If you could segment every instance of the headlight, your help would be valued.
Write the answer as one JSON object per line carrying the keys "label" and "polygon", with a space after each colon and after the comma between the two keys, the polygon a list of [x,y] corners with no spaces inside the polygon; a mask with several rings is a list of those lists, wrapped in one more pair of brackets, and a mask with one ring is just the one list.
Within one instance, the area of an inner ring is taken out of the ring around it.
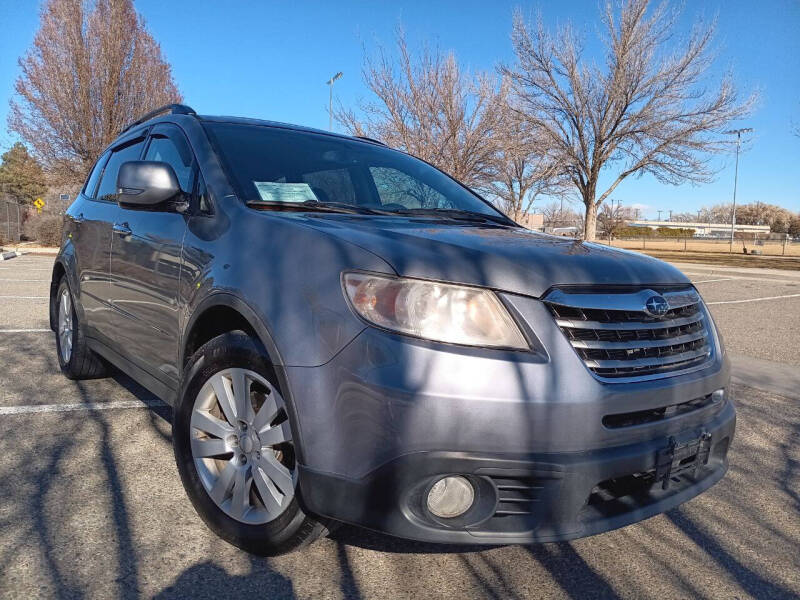
{"label": "headlight", "polygon": [[357,313],[368,322],[382,328],[435,341],[475,346],[528,349],[528,345],[519,328],[495,294],[488,290],[433,282],[353,272],[343,274],[343,284],[345,293]]}

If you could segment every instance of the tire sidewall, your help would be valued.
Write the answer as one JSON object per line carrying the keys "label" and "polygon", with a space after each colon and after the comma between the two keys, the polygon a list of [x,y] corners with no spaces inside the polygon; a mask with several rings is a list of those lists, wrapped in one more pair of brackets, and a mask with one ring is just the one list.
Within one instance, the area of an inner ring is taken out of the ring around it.
{"label": "tire sidewall", "polygon": [[308,518],[301,510],[295,495],[285,511],[277,518],[265,524],[253,525],[240,522],[227,515],[209,496],[198,475],[191,449],[190,426],[191,416],[195,400],[203,386],[213,375],[227,368],[242,368],[251,370],[265,377],[276,389],[280,390],[274,372],[259,346],[244,333],[228,333],[217,337],[205,344],[194,354],[184,370],[184,377],[176,404],[173,419],[173,447],[180,476],[195,509],[207,525],[220,537],[251,552],[268,555],[282,553]]}
{"label": "tire sidewall", "polygon": [[[79,343],[83,343],[80,334],[80,326],[76,314],[74,297],[70,288],[66,277],[62,277],[56,294],[54,306],[55,322],[55,335],[57,355],[61,371],[72,376],[72,369]],[[69,361],[64,362],[61,348],[61,343],[59,334],[60,318],[60,304],[62,295],[65,289],[70,298],[70,309],[72,313],[72,349]]]}

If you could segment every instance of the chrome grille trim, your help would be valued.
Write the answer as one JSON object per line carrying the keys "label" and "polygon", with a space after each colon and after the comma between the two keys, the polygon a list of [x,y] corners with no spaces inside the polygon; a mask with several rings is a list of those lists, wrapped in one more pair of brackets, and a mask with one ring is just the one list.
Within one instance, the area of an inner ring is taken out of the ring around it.
{"label": "chrome grille trim", "polygon": [[[636,340],[636,348],[653,348],[681,344],[691,342],[706,338],[706,332],[702,330],[695,333],[676,337],[657,340]],[[576,348],[599,349],[613,350],[616,349],[631,349],[631,342],[620,342],[592,340],[574,340],[570,343]]]}
{"label": "chrome grille trim", "polygon": [[556,323],[561,327],[565,328],[580,329],[595,329],[624,330],[628,331],[635,330],[640,330],[663,329],[693,324],[702,321],[705,316],[699,312],[696,316],[657,322],[622,322],[610,323],[594,321],[578,321],[566,319],[556,319]]}
{"label": "chrome grille trim", "polygon": [[647,359],[617,360],[586,360],[585,363],[592,368],[608,369],[613,368],[627,368],[657,366],[662,366],[691,361],[696,358],[708,356],[708,346],[703,346],[701,350],[680,353],[665,357],[659,357]]}
{"label": "chrome grille trim", "polygon": [[[649,288],[626,291],[613,290],[606,293],[592,289],[574,292],[556,289],[543,298],[557,324],[588,369],[601,379],[618,380],[671,376],[684,371],[701,368],[709,362],[713,353],[713,340],[704,308],[696,289],[688,288],[659,292]],[[666,302],[656,299],[667,311],[658,317],[644,305],[654,296],[661,296]]]}

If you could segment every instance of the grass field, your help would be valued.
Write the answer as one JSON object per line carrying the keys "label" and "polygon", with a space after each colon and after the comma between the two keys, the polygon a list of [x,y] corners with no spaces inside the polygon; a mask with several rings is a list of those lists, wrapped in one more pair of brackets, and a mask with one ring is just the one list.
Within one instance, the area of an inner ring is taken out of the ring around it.
{"label": "grass field", "polygon": [[653,257],[670,262],[695,263],[716,266],[739,267],[773,269],[800,271],[800,257],[763,256],[758,256],[739,254],[715,253],[705,252],[649,250],[649,248],[645,250],[633,249]]}

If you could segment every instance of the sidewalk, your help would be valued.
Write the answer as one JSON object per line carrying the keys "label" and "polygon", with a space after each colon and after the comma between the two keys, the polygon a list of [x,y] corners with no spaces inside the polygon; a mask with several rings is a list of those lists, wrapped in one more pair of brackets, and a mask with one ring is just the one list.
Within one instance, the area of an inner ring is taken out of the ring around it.
{"label": "sidewalk", "polygon": [[785,397],[800,401],[800,376],[797,366],[765,360],[743,355],[729,354],[732,368],[732,378],[733,382],[776,394]]}
{"label": "sidewalk", "polygon": [[16,253],[16,256],[31,254],[38,255],[56,256],[60,249],[56,247],[46,247],[40,246],[35,242],[21,242],[23,243],[12,244],[14,243],[0,245],[0,254]]}

